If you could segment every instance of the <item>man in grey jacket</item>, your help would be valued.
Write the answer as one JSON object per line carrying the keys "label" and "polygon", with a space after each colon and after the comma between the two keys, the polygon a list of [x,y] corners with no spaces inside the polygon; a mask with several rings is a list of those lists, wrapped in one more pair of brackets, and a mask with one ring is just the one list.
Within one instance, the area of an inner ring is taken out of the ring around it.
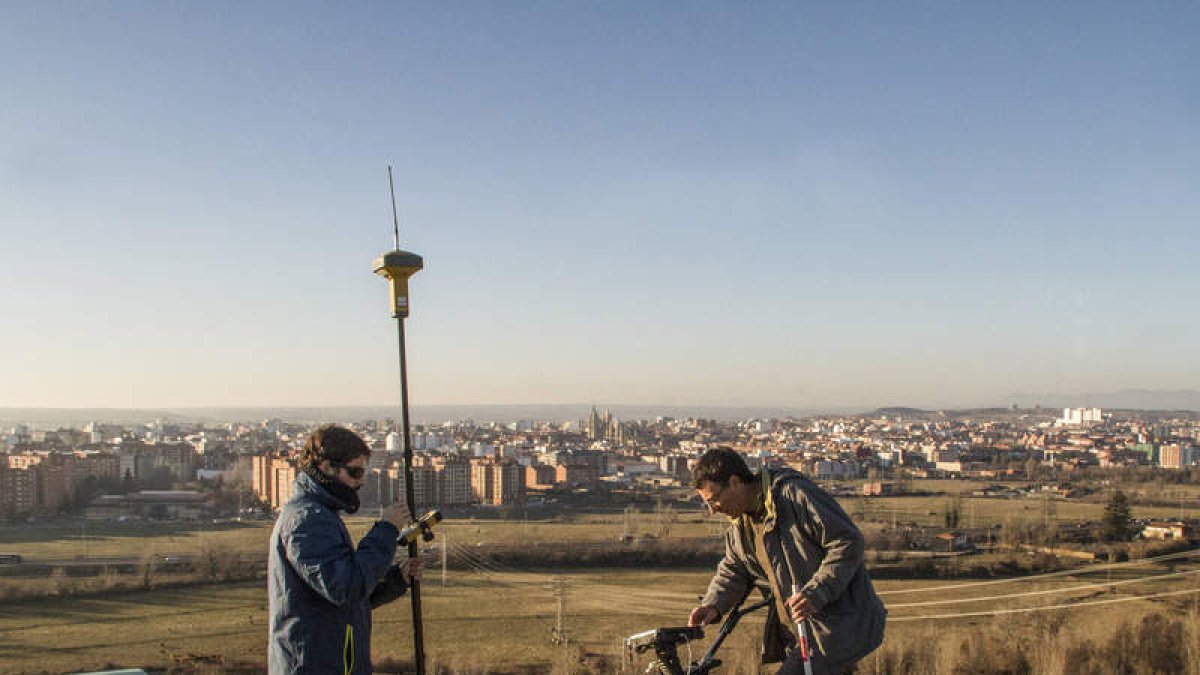
{"label": "man in grey jacket", "polygon": [[800,650],[792,648],[797,642],[795,621],[806,621],[814,675],[838,675],[855,672],[855,664],[881,644],[887,612],[875,592],[864,564],[864,541],[860,532],[830,494],[790,468],[752,473],[738,453],[726,447],[707,451],[693,470],[693,485],[710,511],[728,516],[733,522],[726,534],[726,551],[700,605],[690,613],[689,626],[715,622],[744,598],[755,586],[774,595],[764,635],[763,663],[785,661],[777,673],[790,675],[803,673]]}
{"label": "man in grey jacket", "polygon": [[307,440],[296,461],[299,470],[291,498],[282,508],[272,533],[269,556],[269,672],[274,675],[305,673],[328,675],[369,675],[372,670],[370,655],[371,609],[404,595],[410,580],[421,573],[419,557],[393,566],[400,526],[407,521],[407,511],[401,507],[389,511],[355,546],[338,512],[355,513],[359,506],[357,491],[364,483],[365,463],[371,452],[365,442],[353,432],[332,424],[319,427]]}

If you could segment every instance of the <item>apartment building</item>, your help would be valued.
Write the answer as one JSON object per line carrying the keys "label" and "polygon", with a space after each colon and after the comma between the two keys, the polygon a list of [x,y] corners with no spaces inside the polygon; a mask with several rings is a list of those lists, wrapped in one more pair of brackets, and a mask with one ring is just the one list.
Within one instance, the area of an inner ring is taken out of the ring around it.
{"label": "apartment building", "polygon": [[272,510],[277,510],[292,497],[292,485],[296,475],[296,470],[289,458],[277,455],[260,455],[252,457],[252,489],[255,495],[268,504]]}
{"label": "apartment building", "polygon": [[524,499],[524,467],[511,460],[477,459],[472,462],[472,489],[477,500],[482,504],[499,506],[518,503]]}

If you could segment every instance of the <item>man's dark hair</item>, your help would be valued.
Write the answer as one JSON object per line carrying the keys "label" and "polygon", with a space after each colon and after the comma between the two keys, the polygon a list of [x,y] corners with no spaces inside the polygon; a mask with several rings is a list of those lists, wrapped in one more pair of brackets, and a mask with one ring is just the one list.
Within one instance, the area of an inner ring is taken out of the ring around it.
{"label": "man's dark hair", "polygon": [[718,447],[706,451],[692,471],[692,483],[694,488],[700,488],[704,482],[708,481],[724,487],[728,485],[730,476],[738,476],[742,482],[750,482],[755,477],[739,453],[728,447]]}
{"label": "man's dark hair", "polygon": [[309,437],[297,457],[297,463],[300,468],[315,467],[327,459],[336,464],[346,464],[360,456],[370,456],[370,450],[366,443],[355,433],[343,427],[333,424],[320,425]]}

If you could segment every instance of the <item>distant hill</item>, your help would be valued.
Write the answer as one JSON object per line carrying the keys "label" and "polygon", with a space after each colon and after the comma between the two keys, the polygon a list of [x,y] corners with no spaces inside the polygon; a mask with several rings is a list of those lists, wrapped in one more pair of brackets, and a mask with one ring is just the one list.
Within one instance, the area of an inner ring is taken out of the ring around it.
{"label": "distant hill", "polygon": [[893,416],[912,417],[918,417],[930,414],[930,411],[915,408],[903,407],[884,407],[863,414],[862,416],[869,417]]}
{"label": "distant hill", "polygon": [[992,407],[930,410],[905,407],[886,407],[858,415],[865,418],[897,417],[907,420],[960,420],[965,419],[988,420],[1002,420],[1021,419],[1050,420],[1060,415],[1061,411],[1056,408],[1040,408],[1042,409]]}
{"label": "distant hill", "polygon": [[[1014,394],[1004,399],[1019,404],[1017,411],[1007,407],[924,408],[901,406],[880,407],[869,412],[841,406],[799,408],[780,406],[713,406],[594,404],[600,412],[608,410],[620,420],[652,419],[659,416],[680,418],[695,417],[732,421],[754,418],[800,418],[826,414],[853,414],[866,417],[899,417],[914,419],[982,417],[999,418],[1032,414],[1054,416],[1064,407],[1098,407],[1110,410],[1143,411],[1200,411],[1200,390],[1191,389],[1171,391],[1132,389],[1115,392],[1091,394]],[[98,408],[0,408],[0,427],[24,422],[38,427],[79,426],[92,421],[128,425],[142,424],[161,419],[171,422],[255,422],[275,418],[297,423],[333,421],[349,422],[399,418],[399,405],[386,406],[149,408],[145,409]],[[416,405],[411,409],[415,423],[434,423],[470,419],[480,422],[509,422],[523,419],[561,422],[586,419],[593,405],[585,404],[539,404]]]}
{"label": "distant hill", "polygon": [[1200,411],[1200,390],[1192,389],[1168,390],[1126,389],[1114,392],[1102,393],[1059,394],[1047,393],[1023,393],[1013,394],[1010,398],[1024,407],[1039,405],[1044,408],[1083,407],[1094,407],[1116,409],[1165,411],[1176,410]]}

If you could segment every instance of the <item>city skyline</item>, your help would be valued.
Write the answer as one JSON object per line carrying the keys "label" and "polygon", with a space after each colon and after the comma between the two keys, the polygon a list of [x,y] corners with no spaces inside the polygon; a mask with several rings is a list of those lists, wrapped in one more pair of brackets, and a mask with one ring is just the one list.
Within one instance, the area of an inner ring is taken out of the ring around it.
{"label": "city skyline", "polygon": [[1,8],[3,80],[15,101],[0,109],[0,227],[6,264],[0,267],[2,407],[101,408],[387,406],[398,399],[395,335],[383,281],[371,273],[371,261],[392,246],[386,165],[395,167],[402,247],[424,256],[425,270],[413,278],[408,361],[413,405],[604,404],[824,409],[1009,405],[1025,391],[1058,394],[1200,390],[1200,361],[1189,346],[1200,334],[1192,299],[1200,174],[1194,7],[936,6],[651,5],[619,2],[599,6],[511,5],[155,5],[87,6],[13,2]]}

